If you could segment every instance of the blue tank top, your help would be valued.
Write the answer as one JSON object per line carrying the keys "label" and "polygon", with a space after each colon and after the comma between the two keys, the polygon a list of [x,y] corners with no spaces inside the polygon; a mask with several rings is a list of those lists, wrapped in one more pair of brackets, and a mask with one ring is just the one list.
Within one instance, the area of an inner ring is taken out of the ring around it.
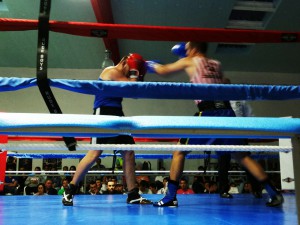
{"label": "blue tank top", "polygon": [[[103,106],[117,107],[122,108],[122,102],[123,98],[121,97],[113,97],[103,96],[103,94],[101,93],[95,95],[94,105],[94,109],[96,109]],[[104,81],[100,78],[97,80],[102,81]]]}

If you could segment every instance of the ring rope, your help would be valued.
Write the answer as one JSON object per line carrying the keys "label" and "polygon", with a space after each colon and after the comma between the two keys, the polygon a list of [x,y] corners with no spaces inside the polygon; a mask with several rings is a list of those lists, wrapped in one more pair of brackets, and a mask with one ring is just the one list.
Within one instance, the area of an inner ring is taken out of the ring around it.
{"label": "ring rope", "polygon": [[[59,158],[60,159],[79,159],[83,158],[86,154],[80,153],[71,154],[61,153],[13,153],[9,152],[7,155],[13,157],[20,158],[41,159]],[[172,159],[172,154],[135,154],[135,158],[138,159]],[[255,159],[272,159],[279,158],[278,154],[257,154],[253,155],[252,153],[251,157]],[[188,154],[187,156],[186,154],[186,159],[203,159],[208,158],[208,154]],[[113,154],[101,154],[100,158],[112,157],[115,155]],[[210,155],[210,158],[217,159],[218,159],[218,155],[214,154],[215,155]],[[121,157],[121,154],[117,154],[118,157]]]}
{"label": "ring rope", "polygon": [[[186,83],[164,82],[129,82],[107,81],[81,80],[55,79],[49,79],[49,85],[52,87],[58,88],[77,93],[92,95],[100,94],[107,95],[114,97],[154,99],[186,99],[227,100],[285,100],[300,99],[300,85],[258,85],[224,84],[198,84]],[[37,79],[35,78],[0,77],[0,92],[21,90],[22,89],[37,86]]]}
{"label": "ring rope", "polygon": [[[77,171],[65,171],[59,170],[57,171],[6,171],[6,174],[15,174],[19,175],[24,174],[38,174],[42,176],[44,176],[46,172],[47,175],[53,174],[53,176],[69,174],[73,174]],[[166,176],[170,175],[168,170],[163,171],[159,170],[148,170],[150,171],[144,170],[136,170],[136,174],[140,175],[145,174],[165,174]],[[123,174],[123,170],[117,170],[113,171],[109,170],[99,170],[95,171],[88,171],[88,174]],[[204,171],[200,170],[192,171],[194,170],[184,170],[183,173],[186,174],[203,174]],[[230,173],[239,173],[237,174],[243,173],[247,173],[244,171],[227,171]],[[218,173],[218,171],[214,170],[209,170],[211,171],[206,171],[206,173]],[[267,173],[280,173],[280,171],[264,171]]]}
{"label": "ring rope", "polygon": [[[190,151],[243,151],[262,152],[260,151],[269,152],[288,152],[292,151],[292,148],[288,146],[265,146],[233,145],[171,145],[165,144],[161,145],[159,144],[151,145],[153,144],[146,145],[132,144],[134,145],[126,144],[78,144],[76,150],[111,150],[124,151],[128,150],[137,151]],[[0,144],[0,149],[12,151],[33,150],[49,151],[50,150],[68,150],[64,144]]]}
{"label": "ring rope", "polygon": [[[294,43],[300,41],[300,32],[279,31],[273,30],[262,30],[215,28],[203,28],[183,27],[161,26],[140,25],[124,24],[110,24],[85,22],[63,21],[59,21],[49,20],[49,30],[56,32],[89,37],[94,37],[116,39],[146,40],[157,41],[192,41],[242,43]],[[0,31],[16,31],[37,30],[38,26],[38,20],[15,19],[11,18],[0,18]]]}

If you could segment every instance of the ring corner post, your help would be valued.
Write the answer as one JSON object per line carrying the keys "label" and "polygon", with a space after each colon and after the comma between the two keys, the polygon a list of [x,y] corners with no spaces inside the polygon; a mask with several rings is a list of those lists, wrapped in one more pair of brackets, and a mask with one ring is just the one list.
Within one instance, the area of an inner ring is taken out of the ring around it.
{"label": "ring corner post", "polygon": [[291,141],[292,141],[293,159],[294,172],[295,182],[296,202],[297,211],[298,223],[299,225],[300,223],[300,162],[300,135],[296,135],[292,137]]}

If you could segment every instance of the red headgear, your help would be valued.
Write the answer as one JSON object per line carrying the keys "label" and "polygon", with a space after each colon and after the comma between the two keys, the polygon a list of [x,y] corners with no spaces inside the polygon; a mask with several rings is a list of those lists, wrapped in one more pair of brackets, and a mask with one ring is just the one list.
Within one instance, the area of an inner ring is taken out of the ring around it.
{"label": "red headgear", "polygon": [[144,76],[146,72],[146,68],[145,61],[141,55],[137,53],[130,53],[127,59],[127,63],[130,69],[130,76]]}

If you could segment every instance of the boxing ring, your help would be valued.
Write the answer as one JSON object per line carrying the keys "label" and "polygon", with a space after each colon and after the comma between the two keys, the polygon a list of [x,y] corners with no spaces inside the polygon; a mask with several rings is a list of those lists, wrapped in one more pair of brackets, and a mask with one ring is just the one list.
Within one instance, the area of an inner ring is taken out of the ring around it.
{"label": "boxing ring", "polygon": [[[293,152],[293,162],[300,162],[300,118],[270,118],[250,117],[246,118],[171,116],[137,116],[127,117],[80,115],[55,113],[51,114],[31,113],[0,113],[0,135],[63,137],[71,138],[82,137],[103,137],[122,134],[127,134],[137,138],[224,138],[291,139],[292,147],[260,146],[209,146],[193,145],[189,146],[159,145],[90,145],[86,146],[76,145],[77,149],[114,150],[128,150],[151,151],[155,150],[172,151],[176,150],[189,151],[248,151]],[[26,219],[30,220],[30,224],[40,224],[42,220],[50,220],[54,223],[65,224],[77,224],[99,222],[107,224],[122,224],[141,223],[148,224],[155,216],[161,224],[183,224],[187,221],[191,224],[239,224],[247,218],[249,224],[275,224],[279,221],[286,224],[296,224],[300,214],[300,163],[294,163],[295,183],[296,195],[284,195],[285,202],[281,208],[265,208],[265,199],[253,199],[246,195],[236,195],[233,200],[220,199],[218,195],[184,195],[178,196],[180,207],[175,209],[169,208],[155,208],[151,205],[128,205],[124,203],[127,196],[120,195],[92,196],[76,196],[74,207],[62,207],[60,196],[0,196],[0,223],[6,224],[13,223],[22,223]],[[47,79],[47,86],[83,94],[94,95],[98,93],[115,97],[154,99],[177,99],[234,100],[281,100],[300,99],[300,86],[248,85],[215,85],[149,82],[138,83],[124,82],[104,82],[84,80]],[[177,28],[149,26],[112,25],[103,24],[49,21],[47,25],[51,31],[93,37],[122,38],[152,40],[162,40],[162,36],[169,40],[188,41],[192,35],[197,41],[250,42],[262,43],[299,42],[299,33],[295,32],[291,33],[278,31],[231,31],[220,29]],[[0,77],[0,92],[14,91],[39,86],[39,78],[6,78]],[[31,30],[38,29],[38,20],[0,19],[1,31]],[[54,149],[67,150],[69,146],[63,145],[50,146],[46,144],[39,144],[35,149],[49,151]],[[24,146],[19,146],[8,143],[0,145],[2,149],[17,150],[34,148],[34,145]],[[157,200],[162,196],[156,195],[145,195],[151,200]],[[220,38],[224,32],[228,33],[225,38]],[[154,30],[159,35],[152,35]]]}

